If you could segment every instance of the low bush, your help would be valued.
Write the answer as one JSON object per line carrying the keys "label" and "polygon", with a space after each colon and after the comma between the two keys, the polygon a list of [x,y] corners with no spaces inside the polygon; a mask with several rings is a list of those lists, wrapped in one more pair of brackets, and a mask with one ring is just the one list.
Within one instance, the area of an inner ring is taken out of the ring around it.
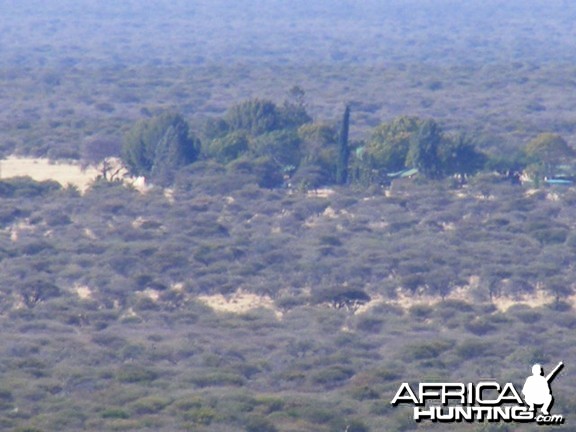
{"label": "low bush", "polygon": [[155,380],[159,377],[159,373],[152,369],[141,366],[128,364],[123,366],[118,370],[116,374],[116,378],[119,382],[126,383],[149,383]]}

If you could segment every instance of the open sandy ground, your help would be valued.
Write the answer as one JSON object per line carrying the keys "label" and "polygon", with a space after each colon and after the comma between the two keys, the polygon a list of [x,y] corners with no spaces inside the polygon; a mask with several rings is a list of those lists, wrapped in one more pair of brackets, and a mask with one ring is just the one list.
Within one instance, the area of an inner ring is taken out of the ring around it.
{"label": "open sandy ground", "polygon": [[86,190],[88,186],[98,175],[98,171],[92,167],[82,170],[79,164],[69,163],[54,162],[47,159],[10,156],[6,159],[0,160],[0,178],[3,179],[22,176],[28,176],[37,181],[54,180],[65,186],[72,184],[82,191]]}

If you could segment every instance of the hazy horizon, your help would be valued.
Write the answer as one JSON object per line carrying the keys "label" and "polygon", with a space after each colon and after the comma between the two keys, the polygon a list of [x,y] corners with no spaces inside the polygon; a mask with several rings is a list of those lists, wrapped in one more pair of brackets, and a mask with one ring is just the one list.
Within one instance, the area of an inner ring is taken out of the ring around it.
{"label": "hazy horizon", "polygon": [[[3,7],[5,19],[0,36],[2,50],[1,63],[8,65],[24,61],[46,63],[57,62],[69,64],[72,57],[78,57],[82,63],[114,63],[119,56],[138,62],[154,61],[158,64],[169,64],[171,59],[219,63],[231,60],[239,61],[293,63],[304,62],[384,63],[389,62],[455,64],[506,62],[573,62],[576,57],[575,31],[576,5],[570,2],[547,2],[493,1],[469,2],[417,0],[405,1],[337,1],[315,0],[307,1],[253,0],[240,2],[208,1],[189,2],[160,0],[144,4],[136,1],[119,3],[110,1],[61,1],[48,3],[29,0],[22,2],[10,2]],[[128,49],[130,41],[137,38],[140,50]],[[216,35],[220,43],[214,44]]]}

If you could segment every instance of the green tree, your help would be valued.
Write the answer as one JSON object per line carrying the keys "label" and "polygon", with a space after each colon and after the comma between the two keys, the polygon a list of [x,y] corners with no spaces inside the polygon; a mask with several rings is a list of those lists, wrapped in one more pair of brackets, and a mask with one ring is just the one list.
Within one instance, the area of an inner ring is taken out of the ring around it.
{"label": "green tree", "polygon": [[296,130],[290,129],[283,129],[260,135],[250,141],[250,151],[257,157],[267,157],[276,162],[280,170],[290,166],[295,167],[299,165],[301,156],[300,151],[300,140]]}
{"label": "green tree", "polygon": [[431,120],[425,120],[419,127],[417,132],[411,136],[410,142],[410,146],[406,160],[406,166],[410,166],[418,169],[420,173],[429,178],[439,178],[442,174],[442,162],[439,154],[439,150],[443,140],[441,129],[435,121]]}
{"label": "green tree", "polygon": [[168,184],[172,181],[175,170],[196,160],[199,148],[199,141],[190,133],[188,124],[180,115],[166,113],[150,119],[140,121],[125,135],[122,150],[122,158],[132,175],[142,176],[162,184]]}
{"label": "green tree", "polygon": [[372,169],[376,169],[388,172],[400,171],[406,167],[406,160],[410,146],[410,141],[413,134],[417,132],[421,122],[418,118],[402,116],[390,122],[382,124],[376,128],[366,146],[364,147],[362,157],[365,163]]}
{"label": "green tree", "polygon": [[281,128],[297,128],[312,121],[312,119],[307,112],[303,104],[298,103],[293,103],[285,101],[283,105],[279,108],[280,124]]}
{"label": "green tree", "polygon": [[300,144],[301,140],[298,133],[298,128],[304,124],[308,123],[312,120],[306,112],[303,101],[303,91],[296,89],[294,94],[293,101],[287,101],[280,107],[268,100],[252,99],[233,106],[228,111],[223,119],[209,121],[206,128],[205,133],[209,143],[204,150],[205,155],[223,163],[234,161],[242,156],[243,163],[247,157],[265,161],[264,170],[266,179],[261,179],[262,184],[275,184],[278,177],[270,172],[270,168],[273,164],[281,177],[284,173],[294,171],[300,164],[302,154],[300,150]]}
{"label": "green tree", "polygon": [[350,151],[348,140],[349,132],[350,110],[349,105],[346,105],[343,116],[339,138],[339,144],[338,157],[336,171],[336,183],[341,185],[346,184],[348,177],[348,163]]}
{"label": "green tree", "polygon": [[336,171],[338,155],[337,136],[337,132],[331,127],[323,124],[313,123],[309,123],[301,126],[298,130],[298,135],[300,139],[301,161],[296,176],[310,180],[309,183],[315,187],[325,184],[335,183],[336,179]]}
{"label": "green tree", "polygon": [[473,174],[481,170],[486,163],[487,158],[484,154],[477,151],[473,142],[470,138],[463,134],[460,134],[452,138],[445,140],[439,151],[443,173],[447,175],[457,174],[464,175]]}
{"label": "green tree", "polygon": [[277,107],[272,101],[257,99],[251,99],[231,107],[226,114],[224,120],[231,131],[244,131],[255,136],[276,130],[282,127],[281,117]]}
{"label": "green tree", "polygon": [[311,121],[310,117],[307,113],[301,99],[296,99],[296,102],[286,101],[280,108],[273,101],[258,99],[251,99],[233,106],[228,110],[222,122],[211,120],[209,130],[213,134],[223,135],[225,133],[232,131],[244,131],[253,137],[279,130],[288,129],[296,129],[300,126]]}
{"label": "green tree", "polygon": [[222,163],[227,163],[236,159],[248,150],[249,144],[249,139],[246,133],[241,131],[236,131],[210,141],[203,149],[204,153],[209,157],[211,157]]}
{"label": "green tree", "polygon": [[537,175],[546,176],[554,175],[554,169],[556,165],[575,157],[576,153],[560,135],[551,133],[542,133],[530,141],[525,148],[525,153],[530,161],[536,167]]}

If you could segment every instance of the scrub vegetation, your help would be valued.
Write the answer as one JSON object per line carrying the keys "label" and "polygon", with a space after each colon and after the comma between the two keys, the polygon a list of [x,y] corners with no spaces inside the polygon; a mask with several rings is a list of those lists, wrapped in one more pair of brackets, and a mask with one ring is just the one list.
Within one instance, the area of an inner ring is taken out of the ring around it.
{"label": "scrub vegetation", "polygon": [[[206,1],[188,2],[26,1],[9,5],[0,35],[4,53],[0,59],[0,153],[76,161],[83,167],[95,167],[99,174],[85,192],[69,185],[23,177],[0,179],[0,429],[8,431],[56,431],[341,432],[446,430],[446,424],[414,423],[411,408],[389,404],[401,382],[472,382],[489,379],[521,387],[536,362],[548,372],[562,359],[567,365],[554,382],[554,414],[565,414],[567,423],[556,430],[573,430],[575,337],[576,218],[574,97],[574,6],[540,1],[526,2],[378,1]],[[514,424],[458,424],[459,429],[479,432],[516,430]],[[148,186],[143,192],[123,181],[123,173],[144,177]]]}

